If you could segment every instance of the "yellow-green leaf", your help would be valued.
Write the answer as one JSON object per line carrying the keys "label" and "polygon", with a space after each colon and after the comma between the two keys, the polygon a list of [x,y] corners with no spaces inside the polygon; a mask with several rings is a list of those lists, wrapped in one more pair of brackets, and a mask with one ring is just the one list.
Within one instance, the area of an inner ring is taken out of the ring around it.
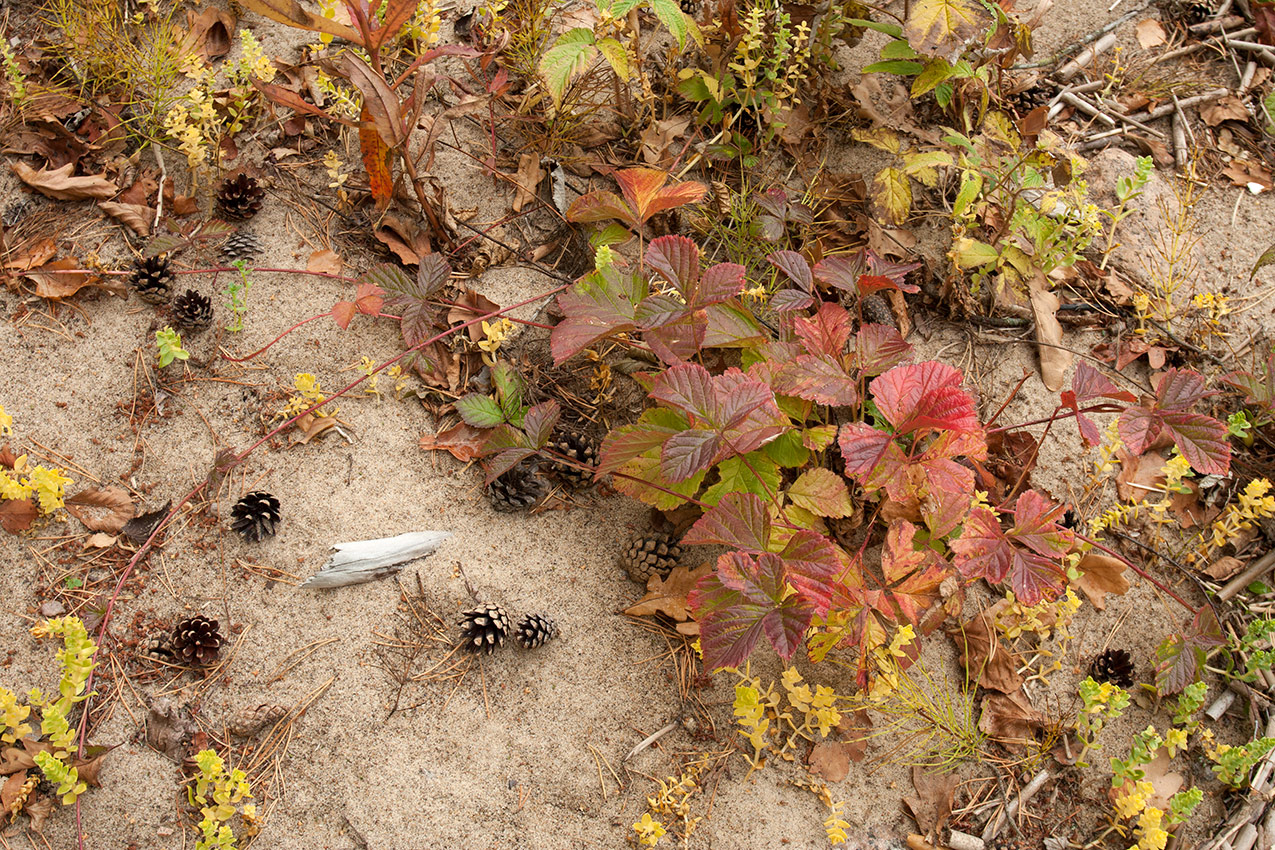
{"label": "yellow-green leaf", "polygon": [[953,50],[966,40],[983,31],[990,23],[990,17],[976,0],[915,0],[904,26],[904,34],[913,48],[919,52],[932,55]]}
{"label": "yellow-green leaf", "polygon": [[969,212],[969,208],[978,197],[983,187],[983,178],[980,173],[972,170],[968,170],[963,173],[962,185],[953,206],[953,217],[957,219],[965,217]]}
{"label": "yellow-green leaf", "polygon": [[938,179],[937,168],[952,165],[954,160],[949,153],[942,151],[911,152],[903,157],[903,171],[929,188],[936,188]]}
{"label": "yellow-green leaf", "polygon": [[857,141],[871,145],[892,154],[898,154],[901,148],[900,138],[894,131],[885,127],[880,127],[868,130],[856,129],[852,131],[853,138]]}
{"label": "yellow-green leaf", "polygon": [[937,57],[927,62],[923,71],[914,79],[911,90],[911,98],[916,99],[931,91],[939,85],[953,76],[954,68],[942,57]]}
{"label": "yellow-green leaf", "polygon": [[1011,120],[1003,111],[991,111],[987,113],[982,129],[982,134],[990,140],[1001,142],[1016,150],[1021,146],[1021,139]]}
{"label": "yellow-green leaf", "polygon": [[912,191],[908,176],[900,168],[888,167],[879,172],[873,182],[872,199],[879,215],[893,225],[900,225],[907,219],[912,203]]}
{"label": "yellow-green leaf", "polygon": [[542,57],[539,70],[556,105],[560,105],[562,98],[571,79],[586,68],[596,54],[597,49],[593,32],[586,28],[576,28],[562,35],[554,45]]}
{"label": "yellow-green leaf", "polygon": [[597,47],[620,79],[628,81],[631,75],[627,52],[623,46],[615,38],[605,38],[597,43]]}
{"label": "yellow-green leaf", "polygon": [[967,237],[962,237],[955,240],[952,250],[952,256],[959,267],[963,269],[974,268],[996,262],[1000,255],[994,247],[986,243]]}

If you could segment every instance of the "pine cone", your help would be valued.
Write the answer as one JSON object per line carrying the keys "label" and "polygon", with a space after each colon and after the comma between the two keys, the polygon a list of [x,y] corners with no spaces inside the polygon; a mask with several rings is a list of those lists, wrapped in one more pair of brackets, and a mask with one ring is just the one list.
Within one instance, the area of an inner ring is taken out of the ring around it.
{"label": "pine cone", "polygon": [[897,323],[893,312],[884,298],[877,294],[871,294],[862,298],[861,305],[862,321],[866,323],[880,324],[889,327],[896,327]]}
{"label": "pine cone", "polygon": [[1128,651],[1121,649],[1108,649],[1095,657],[1090,668],[1090,674],[1095,681],[1110,683],[1123,688],[1128,688],[1133,684],[1135,669]]}
{"label": "pine cone", "polygon": [[1214,17],[1216,9],[1214,2],[1192,2],[1188,1],[1180,4],[1180,13],[1184,22],[1189,26],[1202,23]]}
{"label": "pine cone", "polygon": [[620,557],[620,565],[632,580],[642,585],[646,584],[651,575],[658,574],[665,577],[677,565],[682,553],[681,547],[670,534],[658,533],[640,534],[631,537]]}
{"label": "pine cone", "polygon": [[549,640],[557,636],[558,628],[555,622],[546,616],[538,614],[528,614],[521,618],[515,629],[515,639],[518,644],[525,649],[533,649],[539,647]]}
{"label": "pine cone", "polygon": [[171,287],[175,279],[170,269],[170,262],[165,254],[151,257],[145,257],[136,262],[130,277],[130,283],[141,299],[153,304],[160,304],[168,302]]}
{"label": "pine cone", "polygon": [[221,249],[221,255],[228,260],[245,259],[256,257],[262,253],[264,249],[260,240],[254,233],[241,229],[232,234],[223,245]]}
{"label": "pine cone", "polygon": [[265,193],[255,178],[244,173],[240,173],[225,180],[219,186],[216,198],[217,206],[225,217],[239,220],[251,218],[260,210]]}
{"label": "pine cone", "polygon": [[546,492],[545,483],[531,464],[518,464],[495,479],[487,488],[487,494],[493,508],[502,512],[513,512],[530,509],[543,498]]}
{"label": "pine cone", "polygon": [[236,503],[232,509],[232,528],[248,541],[259,542],[264,537],[273,536],[280,517],[279,500],[270,494],[263,491],[254,491],[247,494]]}
{"label": "pine cone", "polygon": [[192,289],[188,289],[182,294],[173,299],[172,306],[173,319],[180,329],[187,332],[197,332],[210,326],[213,319],[213,308],[211,299]]}
{"label": "pine cone", "polygon": [[[598,462],[598,443],[586,435],[566,432],[558,432],[545,448],[571,459],[580,465],[595,468]],[[560,459],[554,458],[551,463],[550,469],[557,477],[570,486],[578,488],[586,486],[592,481],[592,472],[568,464]]]}
{"label": "pine cone", "polygon": [[174,655],[182,662],[204,666],[215,660],[224,641],[220,634],[218,621],[202,616],[195,616],[179,621],[173,631],[172,644]]}
{"label": "pine cone", "polygon": [[465,649],[475,652],[483,652],[490,654],[499,646],[503,644],[510,631],[510,622],[507,612],[499,605],[484,603],[464,612],[460,621]]}
{"label": "pine cone", "polygon": [[144,644],[142,648],[142,656],[153,661],[161,663],[173,663],[174,657],[171,637],[166,634],[158,634],[150,637]]}

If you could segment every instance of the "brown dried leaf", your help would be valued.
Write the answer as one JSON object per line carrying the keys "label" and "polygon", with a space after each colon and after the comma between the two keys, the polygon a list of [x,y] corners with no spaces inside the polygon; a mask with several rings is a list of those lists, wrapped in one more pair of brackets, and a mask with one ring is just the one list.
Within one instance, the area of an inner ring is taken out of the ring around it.
{"label": "brown dried leaf", "polygon": [[74,164],[69,163],[55,170],[42,170],[38,172],[22,162],[13,162],[10,166],[14,173],[25,183],[48,197],[60,200],[82,200],[86,199],[105,200],[115,196],[119,191],[118,187],[105,178],[104,174],[78,177],[72,175]]}
{"label": "brown dried leaf", "polygon": [[0,788],[0,811],[9,812],[13,810],[13,806],[19,795],[27,777],[27,770],[21,770],[9,776]]}
{"label": "brown dried leaf", "polygon": [[36,765],[31,754],[20,748],[11,746],[0,750],[0,776],[7,776],[19,771],[35,768]]}
{"label": "brown dried leaf", "polygon": [[16,533],[29,529],[38,514],[34,503],[28,499],[0,500],[0,528],[11,533]]}
{"label": "brown dried leaf", "polygon": [[112,746],[86,746],[85,751],[86,758],[77,758],[74,763],[81,780],[94,787],[101,787],[98,775],[100,771],[103,758],[116,747]]}
{"label": "brown dried leaf", "polygon": [[27,247],[20,253],[7,256],[4,261],[4,268],[25,271],[40,266],[56,255],[57,251],[56,243],[50,238],[45,238]]}
{"label": "brown dried leaf", "polygon": [[1084,574],[1076,584],[1097,610],[1105,610],[1105,593],[1123,595],[1130,588],[1130,583],[1123,574],[1127,566],[1117,558],[1097,552],[1089,552],[1084,555],[1076,568]]}
{"label": "brown dried leaf", "polygon": [[127,295],[127,288],[122,279],[113,277],[105,279],[91,273],[67,273],[68,271],[81,268],[81,263],[75,257],[67,257],[43,265],[36,269],[26,272],[24,276],[35,283],[38,297],[57,300],[69,297],[86,287],[98,287],[123,297]]}
{"label": "brown dried leaf", "polygon": [[1216,581],[1225,581],[1237,574],[1243,569],[1244,565],[1240,560],[1232,556],[1223,556],[1208,566],[1204,571],[1207,575]]}
{"label": "brown dried leaf", "polygon": [[1019,690],[1024,681],[1017,671],[1017,665],[1012,655],[994,634],[992,626],[992,617],[996,609],[994,607],[982,612],[949,632],[961,653],[961,662],[969,676],[978,675],[978,684],[988,689],[1009,693]]}
{"label": "brown dried leaf", "polygon": [[1038,271],[1028,285],[1035,326],[1035,334],[1038,344],[1043,383],[1052,393],[1062,389],[1066,372],[1073,360],[1072,353],[1062,348],[1062,328],[1055,315],[1060,305],[1056,295],[1050,290],[1047,278]]}
{"label": "brown dried leaf", "polygon": [[954,774],[937,774],[915,765],[912,770],[912,782],[917,794],[906,796],[904,800],[920,830],[928,836],[933,836],[944,827],[951,814],[955,791],[959,783],[959,777]]}
{"label": "brown dried leaf", "polygon": [[427,233],[415,224],[388,214],[382,221],[382,225],[373,231],[373,235],[384,244],[406,265],[418,265],[422,256],[432,252],[432,247]]}
{"label": "brown dried leaf", "polygon": [[189,50],[198,53],[208,60],[216,59],[228,55],[231,45],[231,35],[235,30],[237,19],[232,12],[213,6],[208,6],[196,17],[192,11],[188,11],[189,32],[186,43]]}
{"label": "brown dried leaf", "polygon": [[623,613],[633,616],[652,616],[658,614],[664,614],[675,620],[680,622],[692,619],[687,601],[687,597],[699,579],[710,574],[713,569],[712,564],[706,563],[691,571],[685,566],[675,567],[666,579],[654,574],[648,579],[646,595]]}
{"label": "brown dried leaf", "polygon": [[339,275],[343,267],[343,261],[337,253],[329,249],[324,249],[311,254],[307,262],[306,270],[310,272]]}
{"label": "brown dried leaf", "polygon": [[128,521],[122,529],[122,534],[134,543],[139,545],[145,542],[157,526],[169,513],[171,506],[171,499],[159,509],[139,515]]}
{"label": "brown dried leaf", "polygon": [[112,217],[118,220],[137,234],[143,236],[149,236],[151,232],[151,224],[154,219],[156,210],[146,205],[138,204],[119,203],[110,201],[100,201],[97,206]]}
{"label": "brown dried leaf", "polygon": [[811,750],[807,763],[808,770],[813,775],[830,782],[837,782],[843,780],[848,773],[850,760],[849,743],[837,741],[822,741],[815,744]]}
{"label": "brown dried leaf", "polygon": [[92,534],[84,541],[83,548],[88,549],[92,548],[99,549],[109,548],[118,542],[118,537],[102,532],[97,532]]}
{"label": "brown dried leaf", "polygon": [[539,155],[535,153],[520,154],[518,172],[513,178],[516,188],[516,193],[512,206],[513,212],[521,212],[524,205],[535,200],[538,188],[545,176],[545,171],[541,168]]}
{"label": "brown dried leaf", "polygon": [[293,444],[304,444],[334,428],[340,432],[340,426],[351,428],[349,424],[333,416],[318,416],[312,412],[299,417],[294,424],[294,428],[300,431],[303,436],[295,440]]}
{"label": "brown dried leaf", "polygon": [[1162,492],[1165,479],[1162,470],[1166,460],[1159,452],[1150,451],[1135,458],[1131,456],[1124,450],[1117,454],[1122,465],[1116,480],[1117,493],[1121,500],[1128,502],[1139,502],[1150,497],[1155,502]]}
{"label": "brown dried leaf", "polygon": [[33,795],[25,805],[24,810],[30,820],[30,827],[38,833],[42,832],[43,824],[52,813],[54,806],[52,797],[43,795]]}
{"label": "brown dried leaf", "polygon": [[121,531],[126,523],[134,516],[135,506],[128,492],[119,487],[109,486],[101,488],[96,487],[85,489],[74,495],[65,499],[65,506],[68,512],[77,518],[90,530],[115,534]]}
{"label": "brown dried leaf", "polygon": [[1032,707],[1026,695],[1021,690],[1011,694],[992,693],[985,696],[982,705],[982,715],[979,722],[980,730],[1003,743],[1012,744],[1021,744],[1032,740],[1035,732],[1043,728],[1047,723],[1046,718]]}
{"label": "brown dried leaf", "polygon": [[462,462],[467,462],[480,458],[482,449],[487,439],[487,431],[472,427],[462,422],[437,434],[421,436],[420,447],[427,451],[442,450],[447,451]]}
{"label": "brown dried leaf", "polygon": [[1136,37],[1141,47],[1147,49],[1165,44],[1167,40],[1165,31],[1160,22],[1151,18],[1140,21],[1135,27]]}
{"label": "brown dried leaf", "polygon": [[1233,120],[1245,123],[1249,121],[1250,116],[1242,101],[1238,97],[1229,94],[1200,107],[1200,116],[1209,127],[1216,127],[1228,120]]}
{"label": "brown dried leaf", "polygon": [[[464,323],[499,310],[500,305],[473,290],[467,288],[461,295],[456,298],[455,306],[451,307],[447,316],[447,321],[449,325]],[[485,336],[480,323],[476,323],[467,328],[470,339],[475,343],[483,340]]]}
{"label": "brown dried leaf", "polygon": [[178,763],[182,761],[186,754],[186,745],[198,728],[186,707],[175,703],[169,697],[160,697],[152,704],[147,713],[145,735],[147,745]]}
{"label": "brown dried leaf", "polygon": [[1220,172],[1230,178],[1234,185],[1244,187],[1253,184],[1259,186],[1264,190],[1270,190],[1272,186],[1272,176],[1271,171],[1260,164],[1246,160],[1234,159]]}

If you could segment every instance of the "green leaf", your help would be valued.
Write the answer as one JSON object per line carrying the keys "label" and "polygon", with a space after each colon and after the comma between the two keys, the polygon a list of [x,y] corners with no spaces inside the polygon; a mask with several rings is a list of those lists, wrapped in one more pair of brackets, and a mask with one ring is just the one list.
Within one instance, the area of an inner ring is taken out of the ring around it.
{"label": "green leaf", "polygon": [[562,98],[571,79],[585,69],[596,53],[595,37],[592,31],[586,28],[575,28],[562,35],[553,46],[543,56],[540,63],[540,72],[556,105],[560,105]]}
{"label": "green leaf", "polygon": [[790,500],[796,505],[820,516],[840,518],[849,516],[854,512],[845,478],[828,469],[819,467],[807,470],[789,487],[787,494]]}
{"label": "green leaf", "polygon": [[847,24],[854,27],[861,27],[880,32],[895,38],[900,38],[903,34],[903,29],[899,25],[886,22],[879,22],[866,19],[852,18],[846,21]]}
{"label": "green leaf", "polygon": [[997,262],[999,255],[996,248],[986,243],[962,236],[955,241],[952,251],[958,266],[963,269],[974,268]]}
{"label": "green leaf", "polygon": [[623,45],[614,38],[605,38],[597,43],[597,47],[620,79],[628,81],[631,76],[627,53]]}
{"label": "green leaf", "polygon": [[703,37],[693,20],[683,11],[678,0],[650,0],[650,5],[657,17],[677,40],[679,48],[684,48],[688,36],[694,39],[697,44],[703,45]]}
{"label": "green leaf", "polygon": [[1254,278],[1259,270],[1268,265],[1275,263],[1275,245],[1272,245],[1261,254],[1257,260],[1250,273],[1250,279]]}
{"label": "green leaf", "polygon": [[466,424],[479,428],[493,428],[505,421],[504,412],[494,399],[477,393],[472,393],[454,402],[454,406]]}
{"label": "green leaf", "polygon": [[911,97],[915,99],[923,96],[953,76],[954,69],[947,61],[941,58],[935,58],[926,64],[925,69],[914,79],[911,91]]}
{"label": "green leaf", "polygon": [[926,68],[923,64],[915,61],[893,60],[873,63],[863,68],[861,73],[886,73],[904,76],[911,76],[919,74]]}
{"label": "green leaf", "polygon": [[881,59],[886,60],[899,60],[914,59],[918,58],[918,54],[906,40],[900,38],[885,45],[880,52]]}
{"label": "green leaf", "polygon": [[763,447],[763,451],[782,468],[799,468],[803,466],[809,461],[810,451],[803,445],[801,432],[797,430],[788,430],[777,438]]}
{"label": "green leaf", "polygon": [[773,498],[780,488],[780,474],[778,465],[761,451],[756,451],[741,457],[732,457],[721,462],[717,467],[720,477],[720,481],[706,490],[702,498],[704,503],[715,506],[726,493],[752,493],[765,500]]}
{"label": "green leaf", "polygon": [[963,175],[961,187],[953,206],[953,218],[962,218],[967,215],[971,204],[978,198],[983,186],[983,177],[978,171],[966,170]]}

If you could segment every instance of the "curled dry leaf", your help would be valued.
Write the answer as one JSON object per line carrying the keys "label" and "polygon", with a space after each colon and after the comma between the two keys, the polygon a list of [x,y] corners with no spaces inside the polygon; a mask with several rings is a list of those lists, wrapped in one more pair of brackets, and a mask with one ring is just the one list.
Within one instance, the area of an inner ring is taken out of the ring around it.
{"label": "curled dry leaf", "polygon": [[540,164],[540,156],[535,153],[521,154],[519,160],[519,169],[513,179],[516,187],[516,192],[512,206],[513,212],[521,212],[524,205],[535,200],[538,187],[544,178],[545,173]]}
{"label": "curled dry leaf", "polygon": [[1043,384],[1051,391],[1056,392],[1062,389],[1066,372],[1072,362],[1073,354],[1062,348],[1062,328],[1055,315],[1060,305],[1058,298],[1049,288],[1049,283],[1043,274],[1037,273],[1029,284],[1029,292],[1035,327],[1035,333],[1038,344]]}
{"label": "curled dry leaf", "polygon": [[21,770],[10,775],[0,787],[0,811],[17,813],[22,810],[19,806],[16,810],[14,806],[19,797],[20,792],[27,779],[27,770]]}
{"label": "curled dry leaf", "polygon": [[139,515],[128,521],[122,529],[122,534],[132,542],[139,545],[145,542],[158,525],[169,513],[171,506],[171,499],[164,506],[156,510]]}
{"label": "curled dry leaf", "polygon": [[1240,560],[1232,556],[1223,556],[1208,566],[1204,571],[1208,576],[1216,581],[1225,581],[1237,574],[1243,569],[1244,565]]}
{"label": "curled dry leaf", "polygon": [[137,234],[143,236],[149,236],[151,232],[151,224],[154,219],[156,210],[146,205],[101,201],[97,205],[111,217],[118,220]]}
{"label": "curled dry leaf", "polygon": [[1135,28],[1137,40],[1142,48],[1147,49],[1165,44],[1167,39],[1164,28],[1159,21],[1152,18],[1148,18],[1139,22]]}
{"label": "curled dry leaf", "polygon": [[127,491],[119,487],[109,486],[88,488],[66,499],[65,504],[67,512],[79,519],[90,531],[117,533],[121,531],[134,514],[135,506]]}
{"label": "curled dry leaf", "polygon": [[3,263],[4,268],[20,271],[26,271],[42,265],[54,257],[57,252],[56,244],[53,239],[47,237],[26,246],[24,250],[15,250],[5,256]]}
{"label": "curled dry leaf", "polygon": [[675,567],[666,579],[656,574],[649,577],[647,585],[648,593],[623,613],[633,616],[653,616],[657,614],[663,614],[680,623],[693,619],[686,598],[700,579],[710,574],[713,570],[712,564],[706,563],[692,570],[684,566]]}
{"label": "curled dry leaf", "polygon": [[186,707],[175,703],[169,697],[160,697],[152,704],[147,713],[145,734],[146,742],[151,748],[165,755],[172,760],[179,763],[185,758],[187,745],[191,738],[198,728]]}
{"label": "curled dry leaf", "polygon": [[945,825],[951,814],[955,791],[960,781],[956,774],[938,774],[915,765],[912,770],[912,782],[917,794],[905,797],[904,801],[921,831],[931,837],[935,836]]}
{"label": "curled dry leaf", "polygon": [[[472,289],[467,288],[456,300],[456,304],[448,311],[447,320],[449,325],[464,323],[499,310],[499,305]],[[470,339],[475,343],[483,340],[485,336],[480,323],[475,323],[467,328]]]}
{"label": "curled dry leaf", "polygon": [[420,447],[425,451],[445,450],[462,462],[468,462],[480,458],[487,438],[487,431],[469,426],[463,421],[456,425],[436,434],[426,434],[420,438]]}
{"label": "curled dry leaf", "polygon": [[1004,693],[1010,693],[1020,690],[1024,679],[1017,673],[1017,663],[995,634],[992,625],[992,619],[1001,602],[997,605],[984,611],[949,632],[961,654],[961,662],[968,676],[978,676],[978,684],[986,688]]}
{"label": "curled dry leaf", "polygon": [[353,429],[349,424],[333,416],[317,416],[313,413],[307,413],[296,420],[293,427],[301,432],[302,436],[296,439],[293,444],[307,444],[313,439],[333,429],[349,439],[341,427]]}
{"label": "curled dry leaf", "polygon": [[979,722],[979,727],[985,734],[1006,744],[1024,744],[1034,739],[1036,732],[1044,728],[1047,723],[1046,718],[1032,707],[1026,695],[1021,690],[1011,694],[992,693],[985,696],[982,705],[982,715]]}
{"label": "curled dry leaf", "polygon": [[288,709],[282,706],[274,704],[258,704],[260,705],[244,708],[234,713],[227,722],[227,729],[231,734],[241,738],[249,738],[268,726],[272,726],[289,713]]}
{"label": "curled dry leaf", "polygon": [[109,548],[117,543],[117,537],[103,532],[97,532],[88,536],[85,540],[83,546],[84,549],[102,549]]}
{"label": "curled dry leaf", "polygon": [[87,287],[99,287],[124,298],[128,292],[122,278],[104,278],[87,272],[77,272],[71,271],[82,267],[78,258],[68,257],[51,262],[25,273],[24,277],[35,283],[38,297],[57,300],[69,297]]}
{"label": "curled dry leaf", "polygon": [[830,782],[842,781],[848,773],[851,758],[850,754],[851,742],[829,741],[817,742],[811,750],[807,763],[808,770],[813,775]]}
{"label": "curled dry leaf", "polygon": [[1123,595],[1130,588],[1130,583],[1123,574],[1127,566],[1117,558],[1097,552],[1088,552],[1078,564],[1077,569],[1084,574],[1077,585],[1097,610],[1105,610],[1105,593]]}
{"label": "curled dry leaf", "polygon": [[105,178],[104,174],[77,177],[73,176],[74,164],[70,162],[58,169],[36,171],[24,163],[16,162],[10,166],[14,173],[25,183],[48,197],[60,200],[83,200],[87,199],[104,200],[114,197],[119,191],[118,187]]}

